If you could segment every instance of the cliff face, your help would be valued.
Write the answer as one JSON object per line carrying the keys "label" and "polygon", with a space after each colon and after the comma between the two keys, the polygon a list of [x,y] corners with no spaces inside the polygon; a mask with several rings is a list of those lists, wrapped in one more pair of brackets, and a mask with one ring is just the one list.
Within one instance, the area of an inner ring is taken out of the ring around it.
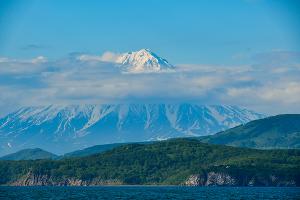
{"label": "cliff face", "polygon": [[115,179],[104,180],[100,179],[94,179],[90,181],[86,181],[78,179],[72,178],[66,178],[62,180],[55,180],[47,175],[42,175],[34,174],[30,172],[23,177],[9,184],[9,185],[14,186],[86,186],[107,185],[120,185],[124,184],[119,180]]}
{"label": "cliff face", "polygon": [[191,186],[237,186],[238,184],[238,180],[237,180],[229,175],[229,174],[214,172],[210,172],[204,175],[192,175],[185,181],[184,185]]}
{"label": "cliff face", "polygon": [[211,171],[213,172],[208,172],[207,174],[201,175],[197,174],[189,176],[183,185],[190,186],[297,186],[295,181],[293,180],[282,180],[278,177],[272,175],[268,177],[255,177],[247,178],[249,177],[240,178],[236,178],[230,175],[230,174],[219,172],[215,172]]}

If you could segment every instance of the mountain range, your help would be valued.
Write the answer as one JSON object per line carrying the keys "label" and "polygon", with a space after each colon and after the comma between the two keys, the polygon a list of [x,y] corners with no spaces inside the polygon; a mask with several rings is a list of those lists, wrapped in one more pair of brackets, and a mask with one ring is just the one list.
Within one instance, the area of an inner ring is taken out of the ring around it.
{"label": "mountain range", "polygon": [[60,106],[56,105],[35,107],[24,107],[0,119],[0,155],[11,153],[26,148],[41,148],[56,154],[62,154],[94,145],[116,143],[148,141],[161,140],[177,137],[182,137],[201,136],[213,134],[256,119],[263,118],[264,115],[242,108],[235,106],[231,106],[219,105],[209,106],[193,104],[118,104],[108,105],[76,105]]}
{"label": "mountain range", "polygon": [[[245,124],[214,134],[214,135],[198,137],[194,138],[206,143],[217,144],[221,144],[231,146],[252,148],[261,149],[300,149],[300,114],[284,114],[251,121]],[[82,149],[67,153],[61,156],[57,156],[41,149],[26,149],[1,157],[0,160],[24,160],[47,159],[61,159],[73,157],[82,157],[101,153],[115,148],[121,146],[129,144],[130,143],[113,143],[111,144],[97,145]],[[140,142],[134,144],[150,144],[155,142],[153,141],[149,142]]]}

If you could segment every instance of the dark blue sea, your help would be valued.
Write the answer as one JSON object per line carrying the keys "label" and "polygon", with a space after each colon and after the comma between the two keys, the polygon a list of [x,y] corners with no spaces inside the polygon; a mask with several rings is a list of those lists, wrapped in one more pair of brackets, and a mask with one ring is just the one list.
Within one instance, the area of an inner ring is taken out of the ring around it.
{"label": "dark blue sea", "polygon": [[102,186],[98,187],[0,187],[0,199],[18,199],[22,200],[33,199],[68,199],[73,200],[78,199],[82,200],[89,199],[140,199],[144,200],[157,199],[179,199],[177,200],[186,199],[211,199],[215,200],[222,199],[228,199],[232,200],[237,199],[241,199],[245,200],[249,199],[253,200],[266,199],[300,199],[300,188],[291,188],[283,187],[279,188],[263,187],[190,187],[156,186]]}

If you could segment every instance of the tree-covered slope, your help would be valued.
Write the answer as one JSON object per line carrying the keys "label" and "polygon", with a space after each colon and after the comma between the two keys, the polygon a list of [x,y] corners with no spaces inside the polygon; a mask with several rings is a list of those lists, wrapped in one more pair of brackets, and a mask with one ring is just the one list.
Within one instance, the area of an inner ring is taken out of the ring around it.
{"label": "tree-covered slope", "polygon": [[[149,144],[127,144],[102,153],[90,156],[78,158],[72,158],[54,161],[50,160],[24,161],[0,161],[0,184],[15,185],[92,185],[115,184],[181,184],[204,185],[248,185],[265,186],[272,185],[276,186],[281,185],[300,185],[300,150],[257,150],[244,148],[226,147],[228,146],[206,144],[192,139],[175,139]],[[192,180],[195,176],[197,181]]]}
{"label": "tree-covered slope", "polygon": [[266,149],[283,148],[300,148],[300,114],[285,114],[252,121],[246,124],[238,126],[216,134],[211,136],[203,137],[200,138],[201,141],[210,143],[219,144],[223,144],[233,146],[245,147]]}
{"label": "tree-covered slope", "polygon": [[0,157],[0,160],[28,160],[45,159],[52,159],[57,157],[58,156],[54,154],[46,151],[39,148],[34,148],[36,149],[26,149],[19,151],[18,152],[6,155],[7,156]]}
{"label": "tree-covered slope", "polygon": [[96,145],[91,147],[90,147],[79,150],[64,154],[64,155],[59,158],[81,157],[87,156],[104,152],[112,149],[119,146],[125,145],[127,143],[113,143],[111,144]]}

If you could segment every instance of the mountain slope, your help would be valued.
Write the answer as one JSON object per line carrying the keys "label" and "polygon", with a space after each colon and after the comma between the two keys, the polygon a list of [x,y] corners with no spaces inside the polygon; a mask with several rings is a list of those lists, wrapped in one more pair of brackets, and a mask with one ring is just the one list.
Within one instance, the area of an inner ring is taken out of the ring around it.
{"label": "mountain slope", "polygon": [[47,160],[31,161],[0,161],[0,185],[6,184],[15,185],[87,185],[152,184],[172,184],[177,185],[182,184],[195,185],[252,186],[300,186],[300,150],[258,150],[243,148],[239,148],[201,143],[197,140],[187,139],[172,139],[166,141],[151,143],[153,144],[130,144],[121,146],[97,155],[79,158],[72,158],[56,161]]}
{"label": "mountain slope", "polygon": [[134,143],[115,143],[109,144],[97,145],[86,148],[79,150],[78,150],[64,154],[65,155],[60,156],[60,159],[68,158],[73,157],[81,157],[88,156],[101,153],[107,151],[111,150],[117,147],[129,144],[149,144],[154,142],[136,142]]}
{"label": "mountain slope", "polygon": [[77,150],[69,153],[64,154],[61,158],[78,157],[82,157],[87,156],[104,152],[123,145],[126,145],[126,143],[115,143],[111,144],[97,145],[91,147],[85,148],[81,150]]}
{"label": "mountain slope", "polygon": [[268,149],[273,148],[300,148],[300,114],[288,114],[284,115],[279,115],[249,122],[249,123],[232,128],[223,132],[218,133],[214,135],[200,138],[201,141],[210,143],[219,144],[224,144],[232,146],[237,146],[244,147]]}
{"label": "mountain slope", "polygon": [[233,106],[207,106],[192,104],[115,104],[113,105],[84,105],[28,107],[22,108],[15,112],[8,115],[0,120],[0,155],[7,154],[25,148],[34,148],[39,147],[57,154],[61,154],[90,146],[102,144],[146,141],[159,140],[176,137],[185,137],[206,135],[215,133],[265,116],[246,109]]}
{"label": "mountain slope", "polygon": [[57,157],[57,155],[51,153],[38,148],[34,148],[36,149],[26,149],[1,157],[0,156],[0,160],[28,160],[45,159],[53,159]]}

